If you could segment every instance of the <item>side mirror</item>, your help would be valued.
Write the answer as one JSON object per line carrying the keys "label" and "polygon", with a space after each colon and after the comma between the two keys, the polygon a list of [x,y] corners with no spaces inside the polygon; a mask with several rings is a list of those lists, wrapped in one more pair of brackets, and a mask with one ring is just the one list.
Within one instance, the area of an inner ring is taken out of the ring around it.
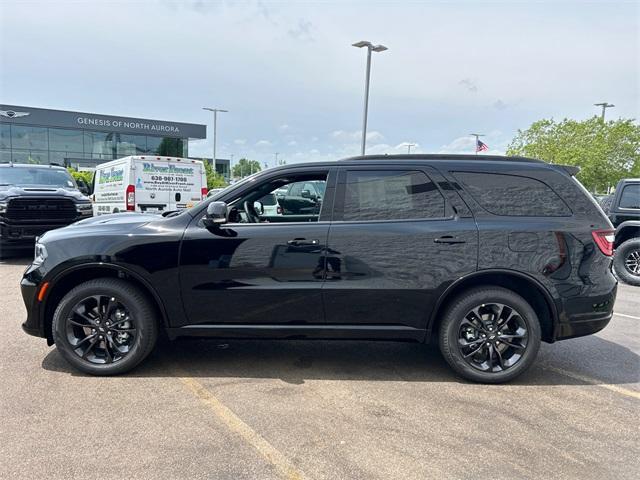
{"label": "side mirror", "polygon": [[264,213],[264,206],[262,202],[260,201],[255,201],[254,204],[254,208],[257,212],[258,214],[263,215]]}
{"label": "side mirror", "polygon": [[226,202],[216,201],[210,203],[207,207],[206,215],[203,219],[203,222],[206,227],[212,227],[221,225],[227,223],[227,212],[228,210]]}
{"label": "side mirror", "polygon": [[87,196],[91,193],[89,185],[82,179],[77,179],[76,182],[78,189],[82,194]]}
{"label": "side mirror", "polygon": [[302,190],[301,193],[301,197],[306,198],[311,198],[311,194],[309,190]]}

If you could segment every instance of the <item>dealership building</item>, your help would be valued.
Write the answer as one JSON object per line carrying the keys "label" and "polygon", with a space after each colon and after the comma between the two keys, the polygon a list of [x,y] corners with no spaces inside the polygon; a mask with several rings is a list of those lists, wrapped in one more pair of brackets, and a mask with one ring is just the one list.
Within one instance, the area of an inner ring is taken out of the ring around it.
{"label": "dealership building", "polygon": [[[108,115],[47,109],[15,105],[0,105],[0,163],[27,163],[56,164],[76,167],[81,169],[92,168],[107,161],[131,155],[157,155],[189,158],[188,145],[190,139],[206,139],[206,125],[167,121],[124,117]],[[216,165],[218,171],[221,166]]]}

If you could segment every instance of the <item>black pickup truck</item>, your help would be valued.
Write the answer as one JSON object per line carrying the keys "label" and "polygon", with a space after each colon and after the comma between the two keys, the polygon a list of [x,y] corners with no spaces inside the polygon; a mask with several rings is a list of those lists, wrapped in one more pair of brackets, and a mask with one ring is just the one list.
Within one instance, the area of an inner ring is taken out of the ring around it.
{"label": "black pickup truck", "polygon": [[615,242],[614,269],[619,278],[632,285],[640,285],[640,178],[634,179],[623,179],[619,181],[614,194],[602,200],[600,204],[616,229],[615,234]]}
{"label": "black pickup truck", "polygon": [[67,170],[61,166],[22,164],[0,164],[0,254],[10,247],[33,243],[36,237],[50,230],[68,225],[78,220],[92,216],[92,204],[88,197],[81,191]]}

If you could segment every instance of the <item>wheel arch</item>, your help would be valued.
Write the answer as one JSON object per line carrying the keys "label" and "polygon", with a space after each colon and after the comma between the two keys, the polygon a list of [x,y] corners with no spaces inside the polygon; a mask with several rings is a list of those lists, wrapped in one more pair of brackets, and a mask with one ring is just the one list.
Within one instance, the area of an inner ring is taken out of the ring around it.
{"label": "wheel arch", "polygon": [[640,221],[631,220],[622,223],[616,228],[615,235],[615,246],[616,248],[626,241],[632,238],[636,237],[640,237]]}
{"label": "wheel arch", "polygon": [[557,308],[549,291],[536,279],[526,274],[510,270],[494,269],[479,271],[459,279],[450,285],[439,298],[430,316],[427,330],[431,336],[438,331],[443,313],[455,297],[467,289],[479,286],[493,285],[505,288],[514,292],[521,296],[532,306],[539,318],[542,332],[542,340],[550,343],[554,341],[555,335],[555,328],[558,318]]}
{"label": "wheel arch", "polygon": [[160,326],[166,329],[168,325],[168,316],[164,305],[160,297],[155,290],[144,278],[128,269],[117,265],[101,263],[89,263],[68,268],[57,274],[50,282],[51,287],[47,291],[43,300],[44,304],[40,311],[42,325],[48,342],[53,344],[52,329],[53,314],[60,300],[74,287],[87,281],[99,278],[120,278],[128,281],[135,285],[143,292],[147,293],[162,322]]}

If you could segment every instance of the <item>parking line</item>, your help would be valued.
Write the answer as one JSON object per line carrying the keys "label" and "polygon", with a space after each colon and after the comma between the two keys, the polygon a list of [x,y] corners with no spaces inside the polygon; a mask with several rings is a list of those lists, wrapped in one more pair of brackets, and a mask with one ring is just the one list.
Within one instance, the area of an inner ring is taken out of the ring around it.
{"label": "parking line", "polygon": [[305,476],[302,471],[298,469],[278,450],[260,435],[244,422],[199,382],[193,378],[185,377],[179,377],[182,383],[186,385],[193,394],[210,408],[223,423],[233,432],[239,435],[249,444],[257,450],[278,472],[282,477],[288,480],[303,480]]}
{"label": "parking line", "polygon": [[640,317],[636,316],[614,312],[614,315],[621,316],[621,317],[630,318],[638,320],[640,320]]}
{"label": "parking line", "polygon": [[544,368],[580,381],[596,386],[607,389],[622,395],[628,396],[633,398],[640,399],[640,392],[628,389],[614,385],[605,383],[596,379],[573,372],[556,367],[550,366],[545,366]]}

